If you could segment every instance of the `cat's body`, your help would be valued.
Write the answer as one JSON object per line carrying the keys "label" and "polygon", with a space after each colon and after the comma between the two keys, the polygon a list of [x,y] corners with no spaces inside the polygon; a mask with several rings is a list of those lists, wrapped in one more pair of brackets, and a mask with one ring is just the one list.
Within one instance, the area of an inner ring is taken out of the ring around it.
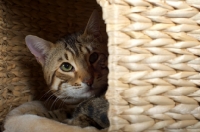
{"label": "cat's body", "polygon": [[[45,79],[50,91],[58,98],[67,103],[72,104],[77,104],[82,102],[90,98],[93,100],[95,98],[103,95],[107,89],[107,74],[108,76],[107,59],[108,54],[107,51],[107,43],[102,37],[100,31],[99,17],[96,11],[94,11],[89,20],[88,24],[83,32],[77,32],[62,38],[55,43],[50,42],[36,36],[28,35],[25,40],[27,46],[31,52],[36,58],[41,65],[43,69]],[[44,106],[41,102],[30,102],[15,109],[9,113],[5,121],[5,132],[10,132],[12,127],[16,124],[11,125],[14,121],[29,116],[30,120],[26,119],[28,123],[44,120],[46,120],[45,124],[57,124],[57,122],[38,116],[37,117],[38,113],[47,113],[49,112]],[[74,113],[74,120],[68,121],[68,123],[85,127],[91,124],[99,122],[98,121],[94,121],[92,116],[88,117],[89,113],[83,110],[90,108],[99,109],[99,111],[103,111],[107,119],[107,114],[108,104],[105,98],[100,98],[95,101],[100,102],[106,104],[101,107],[91,106],[96,103],[90,103],[94,101],[86,101],[86,103],[80,104],[77,108]],[[82,125],[80,121],[79,124],[73,123],[79,121],[75,119],[80,115],[87,116],[88,123]],[[22,125],[20,129],[16,128],[16,130],[11,132],[18,131],[25,132],[25,131]],[[77,131],[81,128],[69,126],[70,130],[75,129]],[[67,131],[66,127],[64,127],[66,130],[60,130],[63,131]],[[91,130],[96,131],[93,127]],[[86,112],[82,115],[81,112]],[[32,124],[28,124],[29,127]],[[96,117],[94,113],[92,114]],[[27,106],[31,106],[30,108]],[[58,127],[58,125],[54,127]],[[49,126],[50,128],[53,126]],[[47,130],[50,132],[51,130]]]}

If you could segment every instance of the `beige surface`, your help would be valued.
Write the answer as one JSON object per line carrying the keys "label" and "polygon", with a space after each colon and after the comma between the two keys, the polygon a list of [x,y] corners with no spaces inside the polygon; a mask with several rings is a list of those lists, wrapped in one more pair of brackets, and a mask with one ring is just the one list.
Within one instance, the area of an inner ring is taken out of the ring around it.
{"label": "beige surface", "polygon": [[147,132],[196,132],[200,131],[200,125],[199,121],[200,117],[199,105],[200,99],[200,92],[199,88],[200,82],[200,57],[199,59],[200,51],[200,15],[199,11],[200,7],[200,2],[197,0],[97,0],[103,8],[104,18],[106,22],[109,39],[109,67],[110,71],[109,78],[109,89],[107,93],[107,97],[110,103],[109,115],[111,123],[110,131],[115,131],[138,132],[142,131]]}

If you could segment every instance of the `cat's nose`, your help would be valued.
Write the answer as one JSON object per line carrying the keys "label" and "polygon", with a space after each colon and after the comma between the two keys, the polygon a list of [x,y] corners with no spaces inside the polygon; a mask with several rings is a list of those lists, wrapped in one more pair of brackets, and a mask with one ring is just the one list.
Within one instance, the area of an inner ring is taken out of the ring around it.
{"label": "cat's nose", "polygon": [[93,82],[93,78],[91,78],[86,80],[85,79],[85,83],[89,86],[92,86]]}

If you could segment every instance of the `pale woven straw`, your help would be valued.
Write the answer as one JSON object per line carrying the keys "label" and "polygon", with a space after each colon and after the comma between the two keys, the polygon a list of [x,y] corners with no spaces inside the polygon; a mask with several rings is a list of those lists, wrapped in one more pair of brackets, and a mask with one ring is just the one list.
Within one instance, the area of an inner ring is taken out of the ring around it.
{"label": "pale woven straw", "polygon": [[98,0],[103,10],[103,17],[107,25],[107,31],[109,38],[108,48],[110,53],[109,60],[109,88],[107,95],[110,104],[109,115],[111,125],[109,130],[113,132],[142,132],[200,132],[200,109],[199,105],[200,99],[200,92],[199,88],[200,82],[200,57],[199,59],[200,51],[200,15],[199,11],[200,7],[200,0]]}

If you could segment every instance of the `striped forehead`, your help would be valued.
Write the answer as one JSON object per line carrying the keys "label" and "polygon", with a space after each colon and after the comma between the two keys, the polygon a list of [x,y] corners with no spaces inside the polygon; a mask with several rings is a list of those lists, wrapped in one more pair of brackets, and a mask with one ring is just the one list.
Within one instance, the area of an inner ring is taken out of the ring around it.
{"label": "striped forehead", "polygon": [[86,58],[84,57],[88,58],[86,56],[91,53],[89,49],[86,47],[80,46],[82,47],[79,47],[77,48],[79,53],[78,54],[73,51],[72,51],[68,49],[66,49],[63,57],[67,60],[69,60],[70,61],[73,57],[73,60],[79,59],[78,60],[80,59],[83,60]]}
{"label": "striped forehead", "polygon": [[90,44],[82,42],[80,42],[79,38],[81,34],[82,33],[76,33],[69,35],[59,40],[59,42],[60,42],[64,43],[65,47],[66,50],[70,52],[71,52],[72,55],[77,56],[77,57],[91,52],[92,50],[92,48]]}

